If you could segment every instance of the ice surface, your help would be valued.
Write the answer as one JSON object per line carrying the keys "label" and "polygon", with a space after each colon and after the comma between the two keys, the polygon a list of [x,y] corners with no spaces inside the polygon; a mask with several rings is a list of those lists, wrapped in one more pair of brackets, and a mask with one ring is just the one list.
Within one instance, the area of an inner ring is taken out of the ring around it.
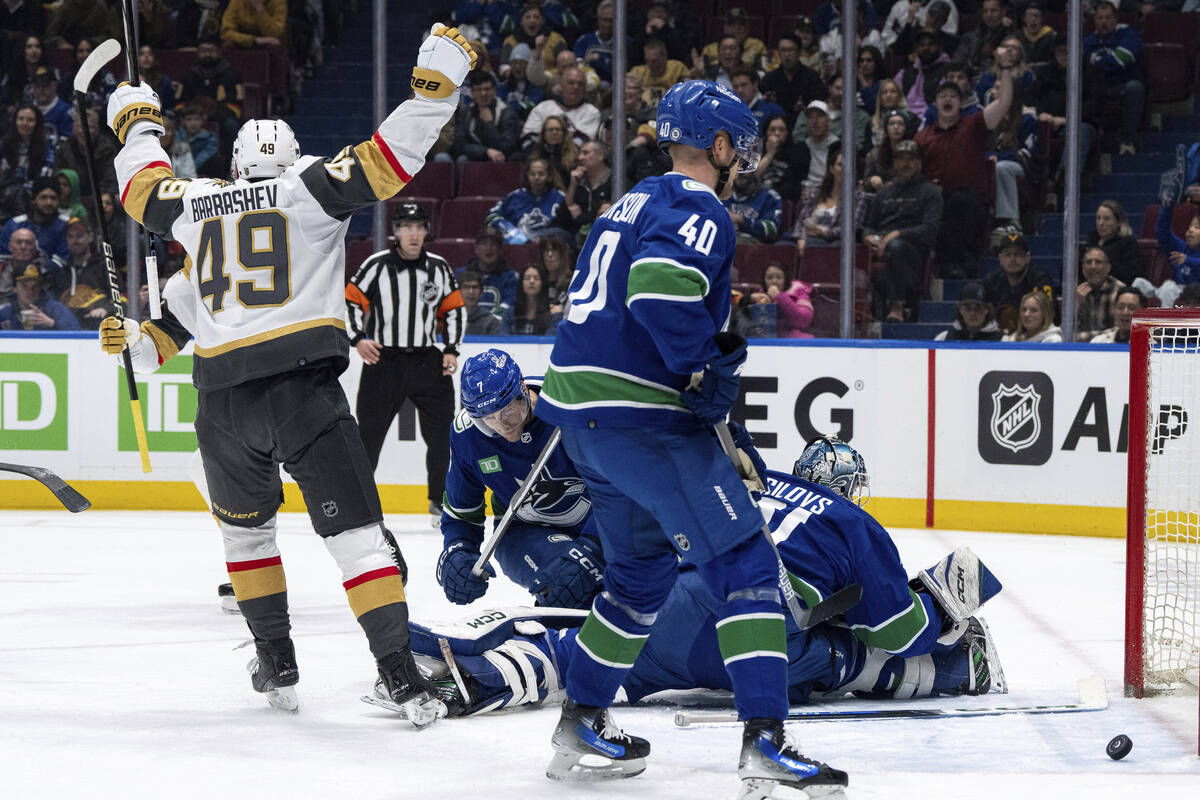
{"label": "ice surface", "polygon": [[[566,787],[543,777],[556,710],[551,708],[440,722],[423,732],[357,699],[371,687],[374,663],[348,607],[335,564],[302,515],[282,515],[280,533],[301,674],[299,715],[275,712],[251,689],[244,668],[253,651],[233,648],[249,637],[240,617],[221,614],[215,588],[225,579],[220,541],[211,518],[196,512],[0,512],[0,784],[0,798],[356,798],[681,798],[732,798],[736,791],[737,726],[675,729],[670,707],[618,708],[618,722],[653,742],[654,751],[645,775],[613,784]],[[821,723],[790,726],[805,752],[850,772],[849,798],[1052,798],[1200,798],[1196,696],[1130,700],[1121,696],[1124,542],[1084,538],[898,530],[896,540],[909,571],[929,565],[960,544],[973,547],[1006,586],[985,608],[1012,690],[1010,696],[924,701],[930,705],[1073,703],[1077,678],[1096,672],[1108,680],[1111,707],[1101,712],[1028,717]],[[445,600],[432,575],[441,539],[420,515],[388,517],[410,566],[409,601],[416,620],[449,620],[466,614]],[[529,602],[518,588],[498,579],[475,608]],[[1119,732],[1133,738],[1133,752],[1119,763],[1105,756],[1105,744]]]}

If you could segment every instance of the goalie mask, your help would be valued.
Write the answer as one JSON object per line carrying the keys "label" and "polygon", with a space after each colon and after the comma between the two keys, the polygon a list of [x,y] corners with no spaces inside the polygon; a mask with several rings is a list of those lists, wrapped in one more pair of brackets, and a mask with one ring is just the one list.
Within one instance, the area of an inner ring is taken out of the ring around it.
{"label": "goalie mask", "polygon": [[492,348],[467,360],[462,370],[460,395],[462,404],[475,426],[489,435],[503,435],[518,427],[522,430],[530,412],[529,395],[520,370],[511,355],[501,350]]}
{"label": "goalie mask", "polygon": [[818,437],[808,444],[793,466],[793,475],[828,487],[847,499],[861,506],[869,499],[869,478],[864,459],[855,449],[835,437]]}
{"label": "goalie mask", "polygon": [[235,140],[232,153],[234,179],[261,179],[277,177],[300,157],[300,150],[294,133],[288,124],[281,120],[250,120],[241,127]]}

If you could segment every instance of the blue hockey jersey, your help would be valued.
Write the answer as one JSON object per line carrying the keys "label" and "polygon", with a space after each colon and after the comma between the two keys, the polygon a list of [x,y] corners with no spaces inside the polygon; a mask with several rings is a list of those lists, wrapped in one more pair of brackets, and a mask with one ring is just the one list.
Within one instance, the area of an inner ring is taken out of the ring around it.
{"label": "blue hockey jersey", "polygon": [[[535,417],[518,442],[511,443],[499,436],[491,436],[478,429],[465,410],[456,415],[450,435],[451,463],[447,474],[441,523],[445,547],[462,540],[477,550],[484,538],[485,490],[492,490],[492,511],[499,516],[506,509],[554,430],[553,426]],[[530,498],[516,514],[517,520],[549,527],[575,536],[590,524],[591,504],[584,483],[565,451],[560,446],[554,452],[539,476]],[[536,387],[534,379],[526,378],[527,386]]]}
{"label": "blue hockey jersey", "polygon": [[720,354],[712,337],[726,325],[731,311],[730,272],[736,236],[728,214],[710,187],[675,172],[642,180],[595,221],[579,257],[570,288],[568,311],[558,330],[536,415],[560,426],[582,426],[594,421],[616,426],[644,426],[667,430],[693,430],[700,424],[678,397],[692,375]]}
{"label": "blue hockey jersey", "polygon": [[782,203],[780,195],[773,189],[758,186],[754,193],[743,196],[735,193],[723,203],[730,212],[742,214],[743,220],[737,231],[747,233],[768,244],[775,242],[779,235],[782,223]]}
{"label": "blue hockey jersey", "polygon": [[1111,86],[1141,79],[1142,73],[1140,65],[1143,49],[1141,34],[1136,29],[1124,24],[1119,24],[1113,32],[1103,37],[1096,31],[1084,38],[1083,45],[1085,59],[1090,63],[1098,66],[1104,71],[1107,82]]}
{"label": "blue hockey jersey", "polygon": [[[565,197],[560,190],[551,188],[541,196],[535,195],[524,187],[509,193],[492,207],[486,219],[486,225],[501,231],[507,241],[511,243],[523,243],[524,238],[555,227],[571,226],[571,221]],[[519,233],[525,236],[514,241],[513,236]]]}

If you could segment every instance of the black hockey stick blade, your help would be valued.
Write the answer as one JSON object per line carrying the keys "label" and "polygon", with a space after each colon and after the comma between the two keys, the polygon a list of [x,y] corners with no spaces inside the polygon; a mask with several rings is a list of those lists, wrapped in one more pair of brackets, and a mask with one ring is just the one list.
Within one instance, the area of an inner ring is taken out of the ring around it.
{"label": "black hockey stick blade", "polygon": [[77,71],[73,81],[74,90],[87,95],[88,87],[95,76],[105,65],[121,53],[121,45],[118,40],[110,38],[96,46],[81,65]]}
{"label": "black hockey stick blade", "polygon": [[802,630],[807,630],[832,618],[844,614],[859,603],[862,597],[862,588],[860,584],[851,584],[835,592],[812,608],[801,612],[801,618],[796,622]]}
{"label": "black hockey stick blade", "polygon": [[[1080,698],[1078,703],[1050,705],[977,707],[973,708],[890,708],[863,710],[827,708],[791,709],[786,717],[786,721],[816,722],[825,721],[858,721],[888,719],[944,719],[958,717],[977,717],[1021,714],[1026,715],[1053,714],[1098,711],[1108,708],[1108,702],[1105,681],[1100,675],[1081,678],[1077,683]],[[675,724],[681,728],[693,725],[739,722],[737,712],[694,712],[682,710],[675,714]]]}
{"label": "black hockey stick blade", "polygon": [[81,512],[90,508],[90,501],[69,485],[53,472],[44,468],[4,463],[0,463],[0,471],[15,472],[32,478],[38,481],[48,488],[63,505],[67,509],[73,513]]}

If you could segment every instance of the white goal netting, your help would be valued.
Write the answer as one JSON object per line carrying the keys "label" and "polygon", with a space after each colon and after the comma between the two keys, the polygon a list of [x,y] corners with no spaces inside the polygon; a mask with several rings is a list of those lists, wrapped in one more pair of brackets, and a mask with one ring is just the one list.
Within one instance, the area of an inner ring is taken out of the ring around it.
{"label": "white goal netting", "polygon": [[1150,330],[1148,365],[1145,493],[1144,596],[1144,674],[1147,688],[1167,688],[1187,683],[1196,684],[1200,650],[1200,401],[1200,323],[1191,321],[1157,325]]}

